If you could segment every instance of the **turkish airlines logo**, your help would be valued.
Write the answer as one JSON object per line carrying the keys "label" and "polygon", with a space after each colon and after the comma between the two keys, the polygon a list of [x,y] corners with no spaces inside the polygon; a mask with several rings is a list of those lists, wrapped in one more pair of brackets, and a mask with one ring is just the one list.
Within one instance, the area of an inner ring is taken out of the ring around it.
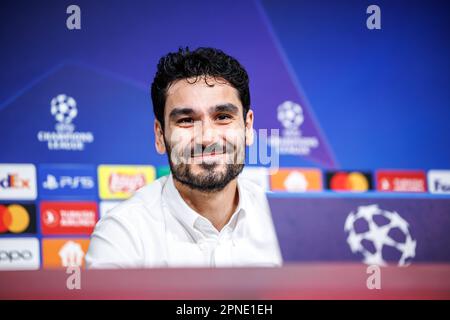
{"label": "turkish airlines logo", "polygon": [[60,217],[59,212],[54,210],[48,209],[43,212],[42,217],[43,224],[51,228],[57,227],[59,225]]}
{"label": "turkish airlines logo", "polygon": [[0,270],[38,270],[40,265],[39,244],[38,238],[9,238],[7,239],[0,239]]}
{"label": "turkish airlines logo", "polygon": [[42,233],[46,235],[59,234],[69,234],[90,235],[92,232],[98,219],[98,213],[97,204],[94,202],[49,202],[43,201],[41,204],[41,221]]}
{"label": "turkish airlines logo", "polygon": [[377,190],[385,192],[426,192],[426,181],[425,172],[421,171],[403,171],[385,170],[381,170],[376,173],[377,181]]}
{"label": "turkish airlines logo", "polygon": [[0,199],[11,200],[32,200],[36,199],[37,192],[36,189],[36,170],[33,164],[0,164]]}

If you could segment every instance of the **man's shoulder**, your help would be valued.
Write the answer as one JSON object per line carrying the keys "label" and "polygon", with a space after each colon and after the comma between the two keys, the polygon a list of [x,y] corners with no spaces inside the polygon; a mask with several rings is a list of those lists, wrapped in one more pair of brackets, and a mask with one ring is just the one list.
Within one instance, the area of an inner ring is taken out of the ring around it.
{"label": "man's shoulder", "polygon": [[158,218],[162,215],[158,209],[161,201],[162,191],[167,180],[168,176],[164,176],[141,188],[137,191],[128,199],[121,202],[107,213],[106,216],[113,218],[124,219],[128,220],[133,219],[140,215],[149,216],[153,218]]}

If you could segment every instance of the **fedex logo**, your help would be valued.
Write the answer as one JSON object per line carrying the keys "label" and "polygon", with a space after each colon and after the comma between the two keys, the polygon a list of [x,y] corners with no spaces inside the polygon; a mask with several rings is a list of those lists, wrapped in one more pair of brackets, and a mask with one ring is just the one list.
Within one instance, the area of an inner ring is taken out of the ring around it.
{"label": "fedex logo", "polygon": [[22,188],[29,189],[30,187],[30,180],[21,178],[19,175],[14,173],[15,174],[8,174],[5,179],[0,180],[0,187],[5,188],[15,188],[19,189]]}
{"label": "fedex logo", "polygon": [[430,170],[428,173],[428,180],[429,190],[431,193],[450,194],[450,170]]}
{"label": "fedex logo", "polygon": [[36,180],[36,172],[34,164],[0,164],[0,199],[7,200],[35,200],[37,195]]}
{"label": "fedex logo", "polygon": [[60,196],[67,197],[94,197],[96,193],[96,173],[95,166],[85,165],[40,165],[38,171],[40,194],[44,197]]}

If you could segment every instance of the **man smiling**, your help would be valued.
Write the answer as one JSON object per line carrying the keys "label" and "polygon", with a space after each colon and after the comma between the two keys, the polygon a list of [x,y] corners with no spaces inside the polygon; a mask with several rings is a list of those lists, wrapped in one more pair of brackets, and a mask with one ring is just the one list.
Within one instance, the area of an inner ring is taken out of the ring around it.
{"label": "man smiling", "polygon": [[192,51],[186,48],[166,55],[160,59],[152,86],[151,93],[155,117],[154,128],[156,149],[161,154],[167,153],[172,174],[161,178],[137,191],[133,197],[123,202],[105,215],[96,225],[86,257],[87,266],[91,268],[162,267],[175,267],[280,266],[282,261],[265,193],[255,184],[239,176],[244,166],[245,146],[253,144],[253,112],[250,108],[249,80],[247,73],[237,60],[221,51],[213,48],[202,48]]}

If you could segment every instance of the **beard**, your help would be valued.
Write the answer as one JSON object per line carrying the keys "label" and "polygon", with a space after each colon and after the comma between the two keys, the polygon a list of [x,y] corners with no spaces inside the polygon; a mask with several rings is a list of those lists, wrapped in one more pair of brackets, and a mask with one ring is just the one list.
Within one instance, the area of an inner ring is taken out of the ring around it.
{"label": "beard", "polygon": [[[165,140],[169,164],[174,179],[192,189],[195,190],[208,193],[214,193],[222,190],[234,179],[241,173],[244,167],[244,161],[237,162],[242,157],[236,150],[235,146],[229,144],[227,145],[232,147],[233,163],[205,163],[203,162],[196,165],[202,170],[199,174],[194,174],[192,168],[193,164],[184,162],[175,164],[171,159],[172,149],[169,143]],[[241,151],[243,154],[243,159],[245,159],[245,146]],[[224,170],[218,170],[218,168],[223,166]],[[228,146],[225,151],[231,150]],[[190,154],[195,154],[192,150]]]}

